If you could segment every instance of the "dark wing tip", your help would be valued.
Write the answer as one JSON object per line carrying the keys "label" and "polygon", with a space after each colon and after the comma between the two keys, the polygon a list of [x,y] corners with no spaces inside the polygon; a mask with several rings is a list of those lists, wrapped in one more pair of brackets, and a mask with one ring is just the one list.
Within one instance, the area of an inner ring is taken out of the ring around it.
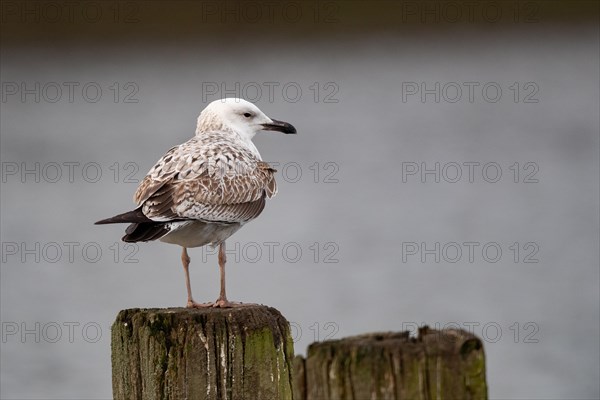
{"label": "dark wing tip", "polygon": [[120,222],[114,220],[114,217],[110,217],[112,218],[109,218],[101,220],[94,222],[94,225],[99,225],[115,223]]}
{"label": "dark wing tip", "polygon": [[110,224],[119,223],[135,223],[154,222],[146,217],[143,213],[140,207],[135,210],[120,214],[106,219],[100,220],[94,223],[96,225]]}

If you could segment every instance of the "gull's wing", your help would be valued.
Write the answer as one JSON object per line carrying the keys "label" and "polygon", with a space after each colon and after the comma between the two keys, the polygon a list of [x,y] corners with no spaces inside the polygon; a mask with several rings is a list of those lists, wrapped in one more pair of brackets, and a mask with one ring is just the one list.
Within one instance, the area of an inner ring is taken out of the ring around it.
{"label": "gull's wing", "polygon": [[264,208],[265,198],[275,196],[277,189],[273,169],[250,151],[236,142],[221,135],[208,133],[193,138],[183,144],[170,149],[149,172],[140,185],[133,199],[147,217],[155,221],[164,221],[188,219],[228,223],[249,221],[259,215]]}

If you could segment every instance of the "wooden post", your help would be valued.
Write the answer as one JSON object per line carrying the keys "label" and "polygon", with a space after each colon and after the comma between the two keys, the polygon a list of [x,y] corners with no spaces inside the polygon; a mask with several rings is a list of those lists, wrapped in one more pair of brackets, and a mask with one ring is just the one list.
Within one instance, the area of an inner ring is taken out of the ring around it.
{"label": "wooden post", "polygon": [[288,321],[276,310],[267,306],[250,305],[231,309],[132,309],[120,311],[112,328],[112,355],[113,395],[116,400],[186,399],[292,399],[292,370],[293,346]]}
{"label": "wooden post", "polygon": [[414,399],[428,400],[461,399],[487,399],[487,388],[485,376],[485,358],[482,343],[478,338],[462,330],[449,330],[439,331],[421,328],[417,338],[410,338],[408,332],[369,334],[337,340],[315,343],[309,346],[307,358],[295,357],[294,387],[296,398],[301,400],[346,399]]}
{"label": "wooden post", "polygon": [[455,399],[487,399],[483,343],[476,337],[462,330],[442,330],[419,329],[418,338],[410,338],[408,332],[392,333],[374,333],[338,340],[314,343],[309,347],[306,359],[299,356],[293,358],[293,344],[288,323],[277,310],[264,306],[251,305],[232,309],[133,309],[121,311],[112,327],[113,395],[115,399],[291,399],[293,394],[296,400],[349,399],[409,399],[432,400]]}

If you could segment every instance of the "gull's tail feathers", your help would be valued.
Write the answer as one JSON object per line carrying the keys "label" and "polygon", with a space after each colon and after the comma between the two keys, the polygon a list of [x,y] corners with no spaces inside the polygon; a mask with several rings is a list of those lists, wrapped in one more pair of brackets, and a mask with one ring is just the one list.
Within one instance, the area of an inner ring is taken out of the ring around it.
{"label": "gull's tail feathers", "polygon": [[141,223],[133,223],[127,227],[126,234],[121,238],[125,242],[145,242],[159,239],[169,233],[171,224],[163,222],[143,222]]}

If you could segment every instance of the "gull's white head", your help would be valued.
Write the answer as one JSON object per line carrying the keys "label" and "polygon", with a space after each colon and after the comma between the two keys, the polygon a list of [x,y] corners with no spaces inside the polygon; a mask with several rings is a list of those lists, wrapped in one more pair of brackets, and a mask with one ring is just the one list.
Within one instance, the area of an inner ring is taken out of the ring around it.
{"label": "gull's white head", "polygon": [[217,131],[231,131],[236,133],[243,139],[250,141],[258,131],[263,130],[277,131],[288,134],[296,133],[296,129],[289,123],[272,119],[267,116],[255,105],[243,99],[235,98],[225,98],[225,99],[213,101],[203,110],[198,118],[198,122],[196,131],[196,135],[200,135],[204,132]]}

